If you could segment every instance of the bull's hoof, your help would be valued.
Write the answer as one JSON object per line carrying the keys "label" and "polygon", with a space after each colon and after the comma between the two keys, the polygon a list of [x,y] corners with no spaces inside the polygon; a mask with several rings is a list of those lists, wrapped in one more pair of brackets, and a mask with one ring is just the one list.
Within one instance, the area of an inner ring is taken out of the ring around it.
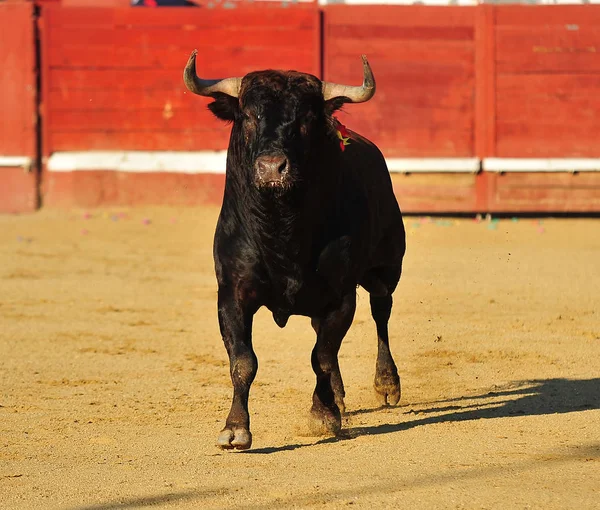
{"label": "bull's hoof", "polygon": [[221,449],[232,449],[245,450],[250,448],[252,443],[252,435],[249,430],[242,428],[237,428],[233,429],[225,428],[220,433],[218,437],[217,444]]}
{"label": "bull's hoof", "polygon": [[401,388],[399,375],[389,373],[378,376],[375,377],[374,387],[376,394],[381,405],[389,405],[393,406],[397,405],[401,397]]}
{"label": "bull's hoof", "polygon": [[309,428],[311,435],[318,436],[338,435],[341,430],[341,416],[338,410],[337,414],[331,410],[324,407],[317,407],[313,405],[310,412],[309,423]]}

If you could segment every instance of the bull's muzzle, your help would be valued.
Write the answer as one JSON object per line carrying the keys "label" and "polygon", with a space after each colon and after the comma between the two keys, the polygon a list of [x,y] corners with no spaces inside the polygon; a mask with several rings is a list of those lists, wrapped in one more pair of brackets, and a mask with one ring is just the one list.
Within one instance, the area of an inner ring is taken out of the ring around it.
{"label": "bull's muzzle", "polygon": [[256,158],[254,166],[256,174],[256,182],[259,187],[285,187],[289,177],[289,161],[285,155],[263,155]]}

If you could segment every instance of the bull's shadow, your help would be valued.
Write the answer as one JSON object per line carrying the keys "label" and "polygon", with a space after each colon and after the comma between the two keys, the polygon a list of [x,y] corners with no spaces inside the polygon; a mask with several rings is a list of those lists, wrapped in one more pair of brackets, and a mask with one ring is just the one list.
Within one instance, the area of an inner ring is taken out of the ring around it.
{"label": "bull's shadow", "polygon": [[[386,434],[408,430],[415,427],[435,424],[484,419],[505,418],[516,416],[530,416],[573,412],[585,410],[600,409],[600,378],[586,379],[575,379],[556,378],[552,379],[539,379],[514,382],[481,394],[423,403],[414,403],[407,407],[398,407],[399,417],[405,418],[401,422],[372,426],[346,427],[338,437],[322,439],[312,444],[297,444],[278,447],[249,450],[248,454],[264,454],[321,444],[341,441],[367,435]],[[352,415],[376,412],[383,408],[376,408],[349,412],[350,422]]]}

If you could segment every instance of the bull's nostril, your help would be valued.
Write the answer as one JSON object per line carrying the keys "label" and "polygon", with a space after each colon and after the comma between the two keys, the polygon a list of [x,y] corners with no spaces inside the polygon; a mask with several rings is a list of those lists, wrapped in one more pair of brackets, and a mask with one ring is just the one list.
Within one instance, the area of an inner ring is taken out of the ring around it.
{"label": "bull's nostril", "polygon": [[280,165],[278,169],[278,171],[280,174],[287,170],[287,160],[284,160]]}

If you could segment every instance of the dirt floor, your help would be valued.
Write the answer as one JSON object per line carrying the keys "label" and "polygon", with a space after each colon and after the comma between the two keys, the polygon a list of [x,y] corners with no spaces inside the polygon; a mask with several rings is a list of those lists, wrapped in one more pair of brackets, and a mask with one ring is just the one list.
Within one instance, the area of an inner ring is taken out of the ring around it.
{"label": "dirt floor", "polygon": [[342,438],[307,437],[306,422],[314,381],[309,359],[315,336],[307,318],[293,317],[281,331],[265,309],[256,316],[254,334],[260,368],[250,396],[254,446],[248,452],[222,452],[214,445],[229,407],[231,391],[226,355],[218,331],[211,242],[218,209],[151,209],[55,212],[0,217],[0,509],[107,509],[148,507],[221,509],[296,508],[598,508],[600,503],[600,220],[570,219],[480,221],[407,217],[408,251],[391,321],[391,346],[402,377],[403,396],[399,407],[379,408],[372,389],[377,341],[366,294],[360,289],[357,315],[340,353],[347,396]]}

